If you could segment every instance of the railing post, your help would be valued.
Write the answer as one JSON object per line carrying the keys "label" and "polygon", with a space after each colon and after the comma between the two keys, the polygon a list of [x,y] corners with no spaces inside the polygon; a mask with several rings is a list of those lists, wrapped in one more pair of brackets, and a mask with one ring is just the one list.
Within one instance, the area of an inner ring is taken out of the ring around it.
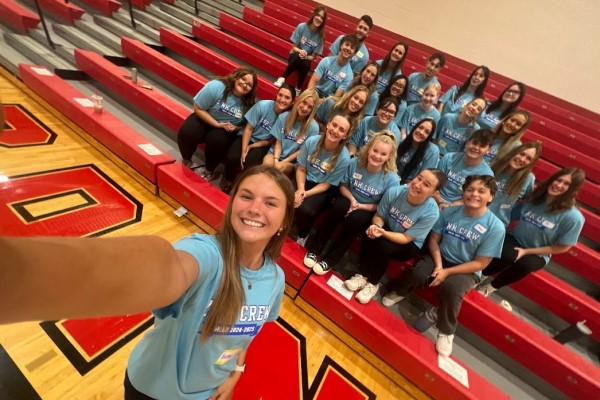
{"label": "railing post", "polygon": [[129,13],[130,15],[131,25],[134,29],[136,28],[136,24],[134,19],[132,5],[132,0],[130,0],[128,1],[129,7]]}
{"label": "railing post", "polygon": [[34,0],[37,11],[38,11],[38,15],[42,24],[49,45],[54,51],[55,47],[55,46],[50,37],[49,31],[48,31],[43,14],[43,13],[39,4],[38,0]]}

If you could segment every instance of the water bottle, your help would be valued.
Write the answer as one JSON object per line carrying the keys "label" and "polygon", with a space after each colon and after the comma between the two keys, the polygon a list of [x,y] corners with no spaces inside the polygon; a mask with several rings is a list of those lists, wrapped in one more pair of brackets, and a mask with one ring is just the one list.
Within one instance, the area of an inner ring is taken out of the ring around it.
{"label": "water bottle", "polygon": [[131,71],[131,80],[133,83],[137,83],[137,77],[138,79],[137,72],[137,68],[132,68]]}

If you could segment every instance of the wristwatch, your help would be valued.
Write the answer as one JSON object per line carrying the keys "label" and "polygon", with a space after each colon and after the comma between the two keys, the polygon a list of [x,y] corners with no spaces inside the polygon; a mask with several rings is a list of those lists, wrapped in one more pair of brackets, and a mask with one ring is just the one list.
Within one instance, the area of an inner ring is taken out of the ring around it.
{"label": "wristwatch", "polygon": [[243,373],[245,371],[246,365],[247,364],[242,364],[244,365],[236,365],[235,369],[234,371]]}

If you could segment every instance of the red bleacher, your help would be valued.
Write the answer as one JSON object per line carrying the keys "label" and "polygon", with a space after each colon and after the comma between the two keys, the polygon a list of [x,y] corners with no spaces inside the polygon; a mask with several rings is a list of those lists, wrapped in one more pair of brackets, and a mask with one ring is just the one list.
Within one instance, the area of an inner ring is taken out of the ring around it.
{"label": "red bleacher", "polygon": [[35,29],[40,22],[39,16],[12,0],[5,0],[0,3],[0,20],[12,28],[21,33],[26,34],[29,29]]}
{"label": "red bleacher", "polygon": [[132,83],[130,79],[126,79],[130,74],[96,53],[79,49],[75,49],[74,53],[76,63],[78,68],[92,78],[98,81],[108,89],[115,93],[124,99],[134,104],[156,121],[162,124],[176,133],[184,121],[191,113],[191,109],[182,105],[156,90],[150,90],[140,86],[146,83],[138,79],[138,84]]}
{"label": "red bleacher", "polygon": [[66,3],[62,0],[39,0],[40,7],[45,11],[47,11],[61,20],[73,26],[74,21],[80,19],[85,12],[83,9],[71,3]]}
{"label": "red bleacher", "polygon": [[122,5],[121,3],[115,0],[79,0],[88,5],[101,12],[107,16],[112,16],[113,13],[119,10]]}
{"label": "red bleacher", "polygon": [[[95,113],[93,107],[85,107],[75,99],[88,100],[86,96],[62,79],[49,71],[44,67],[20,64],[19,69],[21,78],[27,86],[51,104],[76,124],[131,166],[152,183],[157,185],[157,170],[159,166],[174,163],[174,159],[166,153],[151,155],[138,146],[150,144],[147,139],[110,113],[105,110],[101,113]],[[45,73],[39,73],[42,69]]]}
{"label": "red bleacher", "polygon": [[121,37],[121,45],[123,54],[136,63],[153,72],[184,91],[191,96],[195,96],[198,92],[208,81],[205,77],[187,68],[171,58],[153,49],[140,41],[125,37]]}

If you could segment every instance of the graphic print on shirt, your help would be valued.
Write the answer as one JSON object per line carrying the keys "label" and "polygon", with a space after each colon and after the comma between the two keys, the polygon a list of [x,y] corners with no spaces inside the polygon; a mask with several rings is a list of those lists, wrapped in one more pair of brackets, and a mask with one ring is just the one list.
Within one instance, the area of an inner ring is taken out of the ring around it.
{"label": "graphic print on shirt", "polygon": [[234,105],[229,105],[222,101],[223,100],[218,100],[217,104],[218,106],[219,111],[223,113],[236,118],[237,119],[241,119],[243,114],[241,109]]}
{"label": "graphic print on shirt", "polygon": [[[246,305],[242,306],[238,320],[233,326],[217,326],[213,332],[213,335],[240,336],[239,335],[253,336],[257,335],[261,327],[269,316],[271,307],[270,305]],[[213,299],[211,299],[202,318],[202,323],[200,326],[198,333],[201,334],[205,319],[213,303]]]}
{"label": "graphic print on shirt", "polygon": [[528,211],[522,215],[522,220],[533,225],[542,231],[551,230],[557,225],[555,223],[545,218],[544,216],[538,215],[532,211]]}
{"label": "graphic print on shirt", "polygon": [[472,240],[478,240],[483,233],[487,232],[487,228],[486,228],[480,224],[476,224],[474,227],[475,232],[470,229],[462,227],[459,228],[456,224],[451,223],[447,223],[444,229],[444,233],[450,236],[457,238],[462,241],[466,243],[470,242]]}
{"label": "graphic print on shirt", "polygon": [[388,214],[391,219],[395,221],[399,224],[406,230],[410,229],[414,224],[414,221],[407,215],[401,212],[397,207],[393,206],[390,209]]}
{"label": "graphic print on shirt", "polygon": [[350,182],[353,190],[371,199],[373,196],[377,196],[381,194],[381,190],[372,187],[364,182],[361,181],[362,175],[358,173],[354,173],[352,178]]}

